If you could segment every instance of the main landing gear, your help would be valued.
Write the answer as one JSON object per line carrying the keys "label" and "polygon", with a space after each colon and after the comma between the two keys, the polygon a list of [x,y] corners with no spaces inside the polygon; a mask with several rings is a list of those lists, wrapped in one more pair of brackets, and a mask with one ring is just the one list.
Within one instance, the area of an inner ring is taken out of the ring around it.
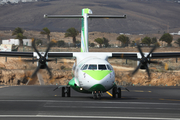
{"label": "main landing gear", "polygon": [[93,94],[93,98],[96,99],[101,99],[101,94],[102,96],[101,91],[93,91],[92,94]]}
{"label": "main landing gear", "polygon": [[114,87],[112,90],[112,97],[115,98],[117,98],[115,97],[121,98],[121,88]]}
{"label": "main landing gear", "polygon": [[65,97],[66,93],[68,98],[69,97],[70,97],[71,90],[70,87],[62,87],[62,97]]}

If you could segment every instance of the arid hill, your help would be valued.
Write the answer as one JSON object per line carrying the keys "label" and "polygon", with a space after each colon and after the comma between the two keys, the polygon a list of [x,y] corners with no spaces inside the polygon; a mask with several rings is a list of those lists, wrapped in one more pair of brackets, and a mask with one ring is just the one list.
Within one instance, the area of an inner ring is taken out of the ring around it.
{"label": "arid hill", "polygon": [[81,8],[88,8],[92,9],[93,13],[97,15],[102,14],[118,15],[124,14],[128,15],[126,19],[97,19],[89,20],[89,31],[111,32],[116,33],[156,33],[161,32],[159,33],[168,32],[176,32],[180,30],[180,24],[179,20],[180,18],[179,14],[180,8],[180,4],[173,1],[161,0],[102,0],[93,0],[89,1],[85,0],[51,0],[53,1],[45,2],[23,3],[16,4],[12,4],[0,6],[0,30],[12,30],[17,27],[21,27],[27,30],[40,30],[45,27],[47,27],[52,31],[59,31],[63,32],[67,30],[67,29],[71,27],[75,27],[76,29],[80,30],[81,22],[79,19],[47,19],[43,18],[43,14],[59,14],[63,15],[67,14],[72,15],[76,14],[81,15]]}

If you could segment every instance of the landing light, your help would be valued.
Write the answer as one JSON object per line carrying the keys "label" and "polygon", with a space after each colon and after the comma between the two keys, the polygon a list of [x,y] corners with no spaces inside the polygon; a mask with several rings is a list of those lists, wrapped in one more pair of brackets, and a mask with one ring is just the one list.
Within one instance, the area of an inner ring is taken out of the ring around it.
{"label": "landing light", "polygon": [[80,88],[80,90],[83,90],[83,88]]}

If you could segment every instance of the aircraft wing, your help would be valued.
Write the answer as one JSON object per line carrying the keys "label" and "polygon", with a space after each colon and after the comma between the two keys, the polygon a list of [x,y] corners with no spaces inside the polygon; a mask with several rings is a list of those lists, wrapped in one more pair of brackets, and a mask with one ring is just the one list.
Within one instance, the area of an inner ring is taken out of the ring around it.
{"label": "aircraft wing", "polygon": [[[128,58],[137,58],[139,53],[137,52],[111,52],[113,53],[107,52],[89,52],[88,54],[94,55],[93,54],[96,56],[99,55],[107,55],[110,59],[110,57],[115,58],[125,59]],[[30,57],[34,57],[36,56],[36,52],[8,52],[0,51],[0,56],[15,57],[24,57],[28,58]],[[175,58],[180,57],[180,52],[158,52],[156,53],[152,53],[150,57],[151,58],[155,59],[162,58]],[[48,55],[48,57],[76,57],[78,55],[87,55],[87,53],[75,52],[49,52]],[[145,53],[143,54],[147,54],[149,53]],[[41,51],[40,53],[42,53]]]}
{"label": "aircraft wing", "polygon": [[[151,53],[150,59],[151,58],[155,59],[166,58],[176,58],[180,57],[180,52],[158,52],[156,53]],[[115,58],[125,59],[128,58],[137,58],[139,53],[138,52],[134,53],[123,52],[117,53],[119,52],[114,52],[113,54],[112,52],[112,57]],[[143,54],[147,54],[149,53],[145,53]]]}
{"label": "aircraft wing", "polygon": [[160,53],[152,53],[152,56],[151,57],[155,59],[160,58],[175,58],[180,57],[180,52],[165,52],[167,53],[163,52],[165,53],[161,52],[162,53],[158,52]]}
{"label": "aircraft wing", "polygon": [[[15,57],[26,57],[24,58],[35,57],[36,56],[36,52],[8,52],[0,51],[0,56]],[[48,55],[48,57],[73,57],[73,53],[69,52],[49,52]],[[40,54],[44,53],[45,52],[40,52]]]}
{"label": "aircraft wing", "polygon": [[33,52],[8,52],[0,51],[0,56],[14,57],[33,57]]}

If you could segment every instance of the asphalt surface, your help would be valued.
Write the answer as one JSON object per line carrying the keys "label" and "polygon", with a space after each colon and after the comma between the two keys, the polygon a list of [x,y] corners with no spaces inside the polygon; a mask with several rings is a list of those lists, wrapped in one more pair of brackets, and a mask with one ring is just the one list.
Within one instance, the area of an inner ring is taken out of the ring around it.
{"label": "asphalt surface", "polygon": [[59,119],[72,120],[79,120],[89,119],[87,120],[96,119],[100,120],[109,119],[119,119],[124,120],[131,119],[145,119],[149,120],[156,119],[164,120],[168,119],[171,120],[180,119],[180,87],[134,87],[128,87],[130,92],[123,90],[121,99],[115,98],[115,99],[106,93],[104,93],[101,99],[94,100],[91,94],[83,94],[75,92],[71,88],[71,97],[61,97],[61,89],[53,90],[57,86],[0,86],[0,120],[48,120],[52,119],[55,120]]}

